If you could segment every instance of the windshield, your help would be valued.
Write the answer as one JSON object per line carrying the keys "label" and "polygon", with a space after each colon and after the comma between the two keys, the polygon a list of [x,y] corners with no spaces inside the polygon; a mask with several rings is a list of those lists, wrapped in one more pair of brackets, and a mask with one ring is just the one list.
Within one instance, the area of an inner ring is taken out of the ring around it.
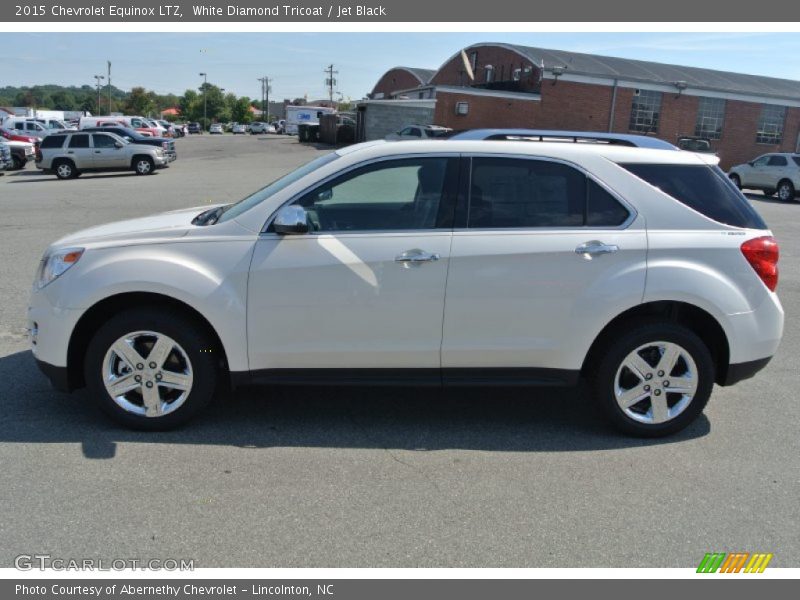
{"label": "windshield", "polygon": [[273,195],[299,180],[305,176],[337,159],[339,155],[333,152],[317,158],[269,184],[265,187],[225,209],[216,222],[222,222],[233,219],[262,202]]}

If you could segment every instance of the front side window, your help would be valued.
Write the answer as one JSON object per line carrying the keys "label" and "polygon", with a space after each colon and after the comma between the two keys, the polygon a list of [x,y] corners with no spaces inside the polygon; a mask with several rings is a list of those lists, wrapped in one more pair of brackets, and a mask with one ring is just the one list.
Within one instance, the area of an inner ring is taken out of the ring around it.
{"label": "front side window", "polygon": [[770,144],[778,144],[782,143],[784,123],[785,123],[786,107],[782,106],[768,105],[763,105],[758,125],[756,140],[757,143]]}
{"label": "front side window", "polygon": [[101,134],[93,134],[93,146],[96,148],[114,148],[115,146],[116,140],[110,136]]}
{"label": "front side window", "polygon": [[721,139],[722,132],[725,113],[725,100],[718,98],[700,97],[695,130],[695,136],[716,140]]}
{"label": "front side window", "polygon": [[423,230],[449,226],[452,219],[452,209],[449,202],[445,201],[448,166],[452,161],[446,158],[414,158],[381,162],[358,169],[318,188],[302,197],[297,203],[306,209],[312,229],[316,232],[379,231],[391,230]]}
{"label": "front side window", "polygon": [[629,212],[613,196],[592,180],[587,180],[583,173],[569,166],[554,162],[524,159],[490,158],[473,158],[470,198],[467,222],[469,228],[530,228],[553,227],[602,227],[619,226],[628,218]]}
{"label": "front side window", "polygon": [[633,97],[629,126],[629,130],[639,132],[645,133],[658,132],[662,93],[649,90],[639,90],[637,95]]}
{"label": "front side window", "polygon": [[753,166],[756,167],[762,167],[767,165],[770,159],[770,155],[766,155],[760,157],[753,162]]}

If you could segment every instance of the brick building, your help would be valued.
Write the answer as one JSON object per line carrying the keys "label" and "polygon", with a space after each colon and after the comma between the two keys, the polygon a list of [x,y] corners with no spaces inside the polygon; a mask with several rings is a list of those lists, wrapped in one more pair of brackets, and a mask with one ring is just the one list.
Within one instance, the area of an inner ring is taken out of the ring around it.
{"label": "brick building", "polygon": [[428,70],[397,67],[388,71],[379,80],[370,96],[374,99],[435,99],[434,123],[459,130],[483,127],[513,127],[625,132],[653,135],[674,143],[682,136],[708,138],[725,168],[767,152],[797,150],[800,139],[800,81],[782,79],[611,57],[498,43],[479,43],[458,51],[430,75]]}

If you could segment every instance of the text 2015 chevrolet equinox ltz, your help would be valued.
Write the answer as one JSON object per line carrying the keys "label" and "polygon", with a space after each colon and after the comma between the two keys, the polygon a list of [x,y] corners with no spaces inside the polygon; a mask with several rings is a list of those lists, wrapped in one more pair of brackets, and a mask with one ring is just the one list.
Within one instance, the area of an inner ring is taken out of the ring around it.
{"label": "text 2015 chevrolet equinox ltz", "polygon": [[161,429],[181,424],[205,406],[222,383],[395,381],[400,383],[568,385],[586,376],[596,401],[613,424],[631,435],[658,436],[681,430],[702,412],[715,382],[727,386],[757,373],[775,353],[782,335],[783,311],[776,295],[778,247],[763,221],[708,155],[590,143],[454,140],[360,144],[320,157],[233,205],[190,209],[96,227],[63,238],[47,249],[37,275],[28,314],[34,353],[42,369],[60,389],[87,386],[104,411],[132,428]]}

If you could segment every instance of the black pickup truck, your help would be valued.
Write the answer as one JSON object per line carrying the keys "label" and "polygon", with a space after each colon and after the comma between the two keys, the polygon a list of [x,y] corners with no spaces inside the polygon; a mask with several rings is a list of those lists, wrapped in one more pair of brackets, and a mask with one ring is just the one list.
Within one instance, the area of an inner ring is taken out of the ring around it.
{"label": "black pickup truck", "polygon": [[178,159],[174,139],[146,136],[132,129],[120,126],[100,126],[87,128],[80,130],[87,132],[108,132],[113,133],[133,143],[150,145],[163,148],[165,155],[172,160]]}

